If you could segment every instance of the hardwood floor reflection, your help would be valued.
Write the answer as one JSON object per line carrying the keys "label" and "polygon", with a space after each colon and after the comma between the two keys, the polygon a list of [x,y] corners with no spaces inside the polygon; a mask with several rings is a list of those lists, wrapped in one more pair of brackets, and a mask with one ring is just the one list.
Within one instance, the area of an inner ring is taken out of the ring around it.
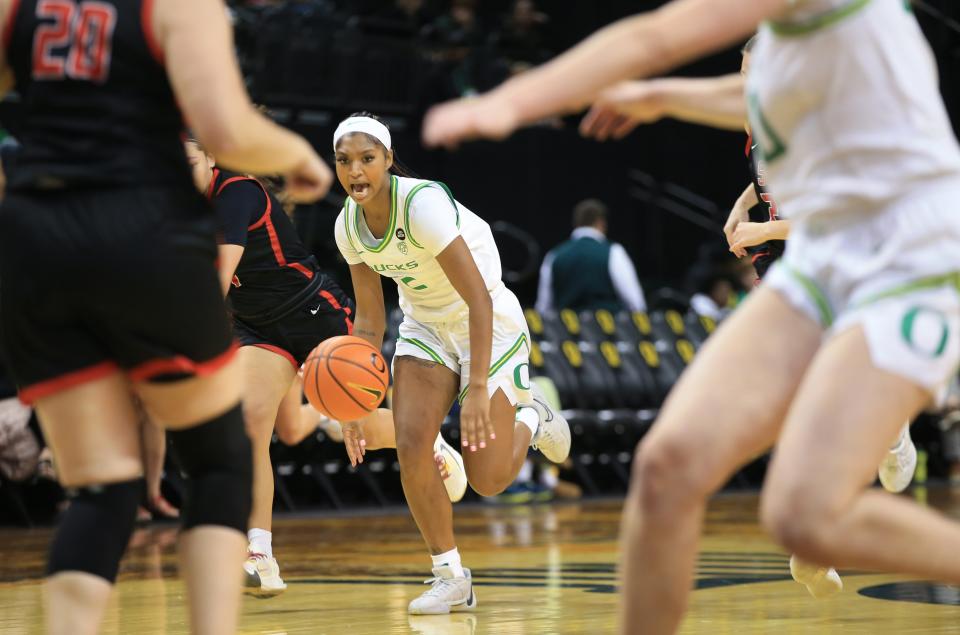
{"label": "hardwood floor reflection", "polygon": [[[458,508],[457,529],[465,566],[472,567],[480,607],[476,613],[414,618],[406,615],[407,602],[423,590],[430,562],[414,525],[406,511],[336,517],[280,518],[274,531],[275,550],[289,588],[283,595],[270,599],[245,598],[240,632],[254,634],[346,633],[353,635],[408,633],[459,635],[510,635],[612,632],[615,624],[617,543],[619,501],[552,506]],[[960,590],[911,581],[901,576],[842,572],[846,588],[837,598],[816,601],[788,577],[787,556],[762,533],[756,522],[756,495],[722,495],[711,504],[697,570],[696,587],[683,633],[721,635],[808,633],[960,633]],[[176,574],[175,526],[138,529],[121,569],[120,581],[102,632],[170,635],[188,632],[182,585]],[[49,530],[0,530],[0,633],[16,635],[43,631],[40,585]],[[922,492],[932,505],[960,516],[960,495],[945,489]]]}

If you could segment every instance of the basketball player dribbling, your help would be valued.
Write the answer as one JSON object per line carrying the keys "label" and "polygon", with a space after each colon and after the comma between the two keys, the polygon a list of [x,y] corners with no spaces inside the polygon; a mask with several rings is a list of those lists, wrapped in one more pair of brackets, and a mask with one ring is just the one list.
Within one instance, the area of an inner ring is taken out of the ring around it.
{"label": "basketball player dribbling", "polygon": [[199,141],[192,139],[184,144],[196,186],[212,203],[220,222],[218,261],[221,290],[229,302],[235,336],[240,344],[238,355],[244,376],[243,409],[254,452],[253,497],[248,533],[248,558],[244,565],[247,589],[262,595],[272,595],[286,590],[272,548],[273,469],[270,458],[270,445],[280,400],[285,396],[308,353],[324,339],[351,332],[352,303],[335,282],[319,268],[317,261],[305,248],[278,200],[258,180],[217,167],[214,158]]}
{"label": "basketball player dribbling", "polygon": [[[386,320],[380,275],[395,279],[404,315],[394,359],[393,411],[402,483],[409,507],[431,554],[434,574],[430,589],[408,604],[410,614],[443,614],[477,607],[470,571],[462,565],[453,534],[452,511],[433,463],[431,446],[455,398],[461,401],[460,428],[468,480],[476,492],[489,496],[501,492],[514,480],[532,444],[554,462],[563,462],[570,450],[570,432],[567,423],[531,386],[528,373],[528,330],[517,298],[502,283],[499,256],[489,225],[455,200],[443,184],[391,174],[396,169],[391,134],[383,122],[364,112],[341,121],[333,138],[338,178],[349,196],[336,223],[336,243],[350,267],[357,304],[355,333],[380,349]],[[345,424],[345,436],[355,437],[364,433],[362,424]],[[362,448],[348,443],[348,452],[362,453]]]}
{"label": "basketball player dribbling", "polygon": [[[310,352],[325,339],[352,333],[353,302],[322,269],[303,244],[278,200],[258,180],[216,167],[216,159],[195,139],[184,144],[196,186],[213,204],[220,222],[219,269],[221,288],[230,305],[234,331],[240,346],[238,354],[244,375],[243,409],[254,450],[253,499],[248,532],[248,557],[244,565],[246,587],[249,593],[261,596],[276,595],[286,590],[272,546],[272,519],[274,476],[270,456],[270,444],[281,403],[293,386],[300,387],[298,372]],[[389,410],[375,417],[370,449],[389,447],[392,422]],[[457,472],[459,465],[455,459],[443,468]],[[467,483],[462,474],[453,480],[462,484],[460,497]],[[446,452],[456,454],[448,445]]]}
{"label": "basketball player dribbling", "polygon": [[636,454],[632,486],[624,511],[621,632],[657,635],[677,632],[686,609],[707,499],[737,467],[777,442],[761,498],[760,520],[782,546],[814,564],[900,572],[960,584],[960,526],[934,511],[870,487],[878,464],[908,419],[937,398],[956,370],[960,347],[960,152],[941,98],[934,59],[908,4],[898,0],[677,0],[660,9],[614,23],[548,64],[517,77],[484,96],[439,107],[428,114],[423,131],[426,142],[449,145],[474,136],[503,137],[523,123],[584,106],[615,82],[660,72],[745,37],[760,26],[746,89],[751,128],[767,166],[770,188],[793,222],[785,254],[750,298],[712,336],[678,382]]}
{"label": "basketball player dribbling", "polygon": [[333,176],[305,140],[263,118],[253,108],[240,80],[223,3],[218,0],[96,0],[0,0],[3,52],[0,68],[4,91],[14,83],[21,97],[20,149],[4,164],[8,189],[0,210],[0,311],[4,351],[22,400],[33,403],[56,461],[60,482],[74,494],[53,540],[47,566],[45,629],[56,635],[96,634],[131,534],[142,487],[140,428],[133,392],[155,422],[167,428],[188,480],[179,547],[193,633],[236,633],[240,595],[240,574],[250,502],[251,456],[240,405],[241,376],[214,269],[216,254],[213,210],[194,189],[181,142],[184,115],[191,121],[199,138],[236,169],[284,174],[294,200],[314,201],[326,192]]}

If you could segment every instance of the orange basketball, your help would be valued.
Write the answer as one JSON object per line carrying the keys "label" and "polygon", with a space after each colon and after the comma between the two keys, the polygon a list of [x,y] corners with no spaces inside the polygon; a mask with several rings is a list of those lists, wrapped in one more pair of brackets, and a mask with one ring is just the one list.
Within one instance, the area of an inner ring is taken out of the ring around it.
{"label": "orange basketball", "polygon": [[384,358],[369,342],[358,337],[346,335],[334,337],[324,341],[311,352],[304,364],[303,389],[308,400],[313,407],[330,418],[339,421],[353,421],[361,418],[379,407],[386,395],[389,382],[389,374]]}

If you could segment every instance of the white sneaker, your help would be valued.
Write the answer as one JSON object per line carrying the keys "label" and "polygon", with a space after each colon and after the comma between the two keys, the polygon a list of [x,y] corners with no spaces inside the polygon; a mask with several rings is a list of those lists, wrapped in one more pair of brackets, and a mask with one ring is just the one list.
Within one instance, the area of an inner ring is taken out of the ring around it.
{"label": "white sneaker", "polygon": [[898,493],[904,490],[909,485],[913,478],[917,463],[917,451],[909,432],[909,422],[904,427],[896,444],[890,448],[880,465],[878,471],[878,475],[882,485],[889,492]]}
{"label": "white sneaker", "polygon": [[447,493],[451,502],[455,503],[462,499],[467,489],[467,478],[462,456],[438,434],[434,447],[434,456],[440,470]]}
{"label": "white sneaker", "polygon": [[823,568],[805,562],[794,556],[790,557],[790,572],[795,581],[805,585],[811,595],[815,598],[820,599],[834,595],[842,591],[843,585],[841,578],[834,568]]}
{"label": "white sneaker", "polygon": [[271,597],[283,592],[287,587],[279,575],[279,567],[276,559],[263,554],[250,551],[248,557],[243,566],[244,571],[246,575],[244,584],[246,593],[259,597]]}
{"label": "white sneaker", "polygon": [[443,565],[432,569],[435,577],[426,581],[431,587],[419,597],[411,601],[408,607],[408,613],[415,615],[441,615],[453,612],[474,610],[477,605],[477,597],[472,588],[471,570],[464,568],[465,577],[454,577],[453,573],[449,566]]}
{"label": "white sneaker", "polygon": [[540,451],[546,458],[555,463],[562,463],[569,455],[571,444],[571,435],[568,423],[548,401],[539,385],[532,382],[531,387],[532,405],[538,413],[540,420],[537,430],[531,440],[531,447]]}

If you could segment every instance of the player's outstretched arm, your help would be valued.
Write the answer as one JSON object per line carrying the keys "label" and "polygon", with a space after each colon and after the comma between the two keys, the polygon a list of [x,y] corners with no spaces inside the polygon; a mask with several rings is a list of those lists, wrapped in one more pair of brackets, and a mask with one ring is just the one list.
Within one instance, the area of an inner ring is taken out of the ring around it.
{"label": "player's outstretched arm", "polygon": [[493,91],[477,99],[459,100],[433,108],[428,114],[423,127],[424,142],[430,145],[452,145],[471,138],[503,138],[522,125],[556,114],[579,110],[596,99],[602,90],[626,79],[645,77],[664,71],[745,38],[765,19],[781,14],[790,5],[790,0],[676,0],[659,9],[621,20],[597,32],[569,51],[544,65],[515,77]]}
{"label": "player's outstretched arm", "polygon": [[153,34],[160,47],[171,84],[189,125],[197,137],[221,164],[240,172],[264,175],[280,174],[285,176],[289,195],[296,201],[312,201],[324,195],[332,183],[332,173],[305,139],[273,123],[254,108],[244,87],[234,51],[232,34],[222,0],[168,0],[154,4],[152,18]]}
{"label": "player's outstretched arm", "polygon": [[747,255],[745,248],[734,249],[735,238],[734,234],[740,224],[749,222],[749,211],[751,207],[759,203],[753,184],[749,183],[735,202],[728,217],[723,229],[724,234],[731,252],[739,258]]}
{"label": "player's outstretched arm", "polygon": [[790,230],[791,220],[775,220],[764,222],[741,222],[733,233],[730,251],[739,257],[746,254],[746,248],[758,245],[771,240],[787,240]]}
{"label": "player's outstretched arm", "polygon": [[738,130],[743,128],[746,117],[743,76],[737,73],[711,78],[670,78],[622,82],[601,92],[580,125],[581,134],[602,141],[612,138],[621,139],[641,124],[652,123],[667,117],[689,122],[723,129]]}

